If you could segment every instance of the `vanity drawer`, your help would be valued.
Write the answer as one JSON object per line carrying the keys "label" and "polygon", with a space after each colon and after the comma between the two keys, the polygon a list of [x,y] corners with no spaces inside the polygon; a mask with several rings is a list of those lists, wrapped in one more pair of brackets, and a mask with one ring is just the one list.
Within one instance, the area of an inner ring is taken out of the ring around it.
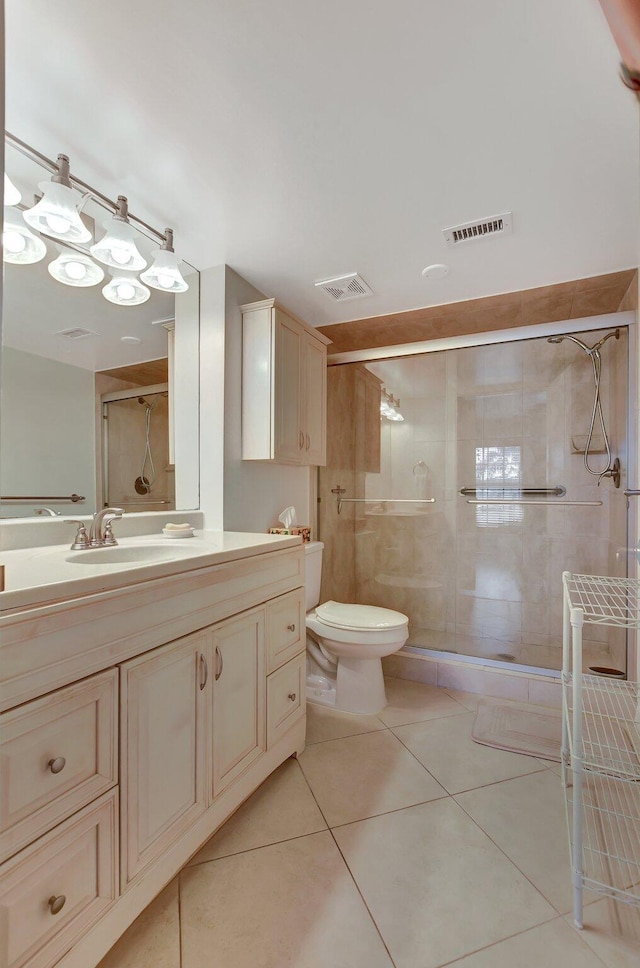
{"label": "vanity drawer", "polygon": [[306,703],[306,655],[301,654],[267,677],[267,748],[271,748],[291,726],[304,716]]}
{"label": "vanity drawer", "polygon": [[274,671],[305,648],[305,592],[304,588],[299,588],[269,602],[267,608],[268,673]]}
{"label": "vanity drawer", "polygon": [[3,929],[0,933],[0,963],[7,968],[50,968],[101,915],[117,896],[117,793],[113,790],[0,867],[0,910]]}
{"label": "vanity drawer", "polygon": [[117,670],[111,669],[2,714],[0,718],[0,788],[3,792],[0,798],[0,860],[6,858],[109,789],[117,783],[117,717],[118,683]]}

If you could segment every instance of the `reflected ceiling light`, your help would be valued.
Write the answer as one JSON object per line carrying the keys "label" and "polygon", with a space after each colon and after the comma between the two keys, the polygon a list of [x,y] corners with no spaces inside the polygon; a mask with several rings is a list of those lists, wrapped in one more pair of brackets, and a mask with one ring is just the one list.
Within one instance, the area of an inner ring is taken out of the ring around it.
{"label": "reflected ceiling light", "polygon": [[37,186],[44,194],[37,204],[23,213],[24,220],[34,229],[52,237],[75,243],[88,242],[91,238],[91,234],[80,218],[79,209],[82,200],[71,186],[69,175],[69,158],[61,153],[58,157],[58,171],[49,182],[43,181]]}
{"label": "reflected ceiling light", "polygon": [[90,287],[96,285],[104,279],[104,271],[89,258],[86,254],[74,251],[67,251],[61,253],[55,260],[48,265],[48,271],[53,278],[66,285],[77,287]]}
{"label": "reflected ceiling light", "polygon": [[103,295],[108,301],[121,306],[132,306],[139,305],[147,301],[151,294],[149,289],[139,281],[135,274],[120,270],[114,274],[111,280],[102,290]]}
{"label": "reflected ceiling light", "polygon": [[168,228],[165,231],[166,240],[155,254],[152,265],[139,276],[141,280],[153,288],[167,292],[184,292],[189,288],[180,271],[178,264],[178,260],[173,247],[173,230]]}
{"label": "reflected ceiling light", "polygon": [[123,269],[137,272],[146,267],[147,263],[135,244],[136,232],[128,219],[128,204],[126,196],[118,196],[117,212],[108,226],[105,236],[98,242],[91,246],[90,251],[94,258],[105,265],[118,269]]}
{"label": "reflected ceiling light", "polygon": [[15,206],[21,201],[21,194],[5,173],[4,176],[4,206]]}
{"label": "reflected ceiling light", "polygon": [[20,210],[5,209],[4,214],[3,237],[3,258],[5,262],[18,265],[25,265],[39,262],[45,257],[47,250],[43,240],[29,230],[22,219]]}

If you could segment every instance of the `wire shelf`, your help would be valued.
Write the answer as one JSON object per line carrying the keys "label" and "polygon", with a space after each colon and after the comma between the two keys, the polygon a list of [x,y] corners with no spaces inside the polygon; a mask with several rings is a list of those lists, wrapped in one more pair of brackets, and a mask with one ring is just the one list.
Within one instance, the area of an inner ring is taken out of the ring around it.
{"label": "wire shelf", "polygon": [[[582,873],[584,887],[627,903],[640,904],[640,786],[633,782],[627,782],[597,773],[585,773],[582,785],[582,824],[580,844],[575,845],[571,821],[570,828],[572,851],[581,851],[581,856],[573,858],[573,863]],[[573,787],[568,787],[567,794],[569,807],[568,816],[572,817]]]}
{"label": "wire shelf", "polygon": [[582,609],[584,621],[593,624],[632,628],[640,628],[640,581],[632,579],[572,574],[565,574],[564,580],[566,593],[571,607]]}
{"label": "wire shelf", "polygon": [[581,749],[575,749],[572,731],[573,697],[573,676],[564,677],[565,705],[570,753],[572,757],[579,757],[586,769],[597,770],[612,776],[640,781],[640,687],[638,683],[582,674],[582,736]]}

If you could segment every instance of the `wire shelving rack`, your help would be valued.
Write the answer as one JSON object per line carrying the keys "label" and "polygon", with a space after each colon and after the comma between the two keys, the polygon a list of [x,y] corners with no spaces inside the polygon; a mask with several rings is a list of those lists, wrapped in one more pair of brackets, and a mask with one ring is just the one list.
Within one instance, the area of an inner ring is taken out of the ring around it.
{"label": "wire shelving rack", "polygon": [[566,797],[573,884],[573,914],[576,927],[583,927],[583,892],[585,888],[626,903],[640,905],[640,683],[583,673],[582,663],[582,631],[584,623],[640,629],[640,580],[564,573],[563,664],[562,774]]}

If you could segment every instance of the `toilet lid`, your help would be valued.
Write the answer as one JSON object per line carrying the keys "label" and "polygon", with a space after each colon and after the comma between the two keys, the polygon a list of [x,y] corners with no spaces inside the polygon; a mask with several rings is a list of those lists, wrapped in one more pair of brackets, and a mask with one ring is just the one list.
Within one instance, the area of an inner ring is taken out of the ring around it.
{"label": "toilet lid", "polygon": [[392,610],[375,606],[341,603],[333,601],[329,601],[316,607],[316,615],[323,623],[333,627],[347,629],[376,629],[380,630],[397,628],[408,624],[408,617],[402,613]]}

